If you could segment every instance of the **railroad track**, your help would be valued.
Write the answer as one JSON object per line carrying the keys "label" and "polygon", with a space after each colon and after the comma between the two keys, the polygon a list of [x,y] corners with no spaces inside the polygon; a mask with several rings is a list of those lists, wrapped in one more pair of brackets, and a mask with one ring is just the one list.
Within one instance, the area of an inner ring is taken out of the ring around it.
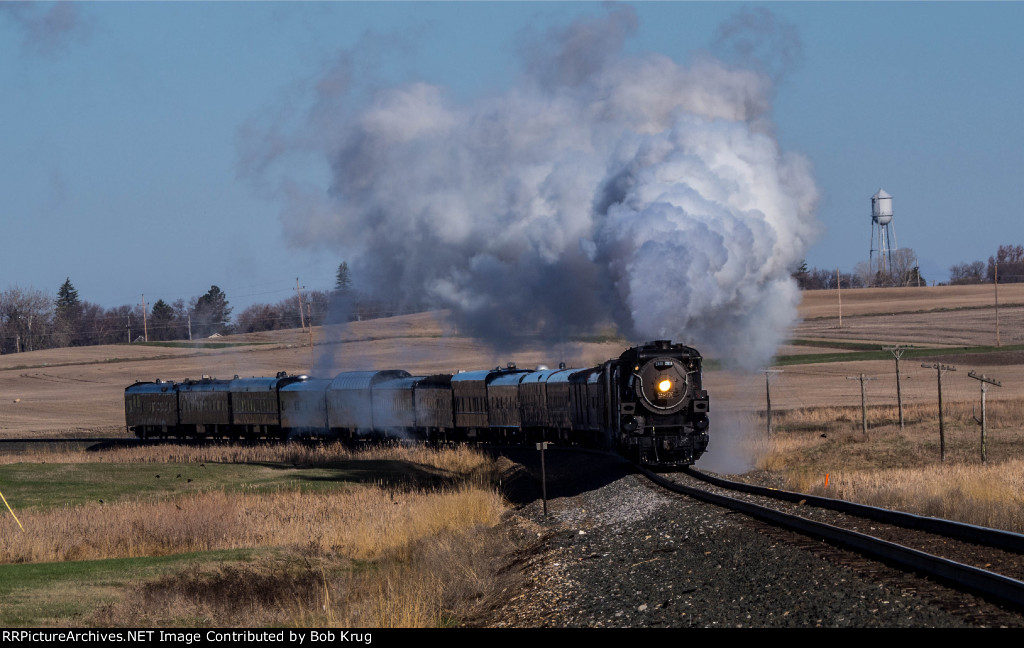
{"label": "railroad track", "polygon": [[956,522],[856,504],[849,502],[734,482],[692,470],[669,477],[643,470],[648,478],[666,488],[844,548],[851,549],[875,560],[943,582],[957,589],[968,591],[998,604],[1024,610],[1024,535]]}
{"label": "railroad track", "polygon": [[163,445],[184,445],[193,446],[216,445],[247,445],[280,444],[284,442],[270,439],[224,439],[218,438],[196,439],[139,439],[135,437],[83,437],[49,438],[29,437],[27,438],[0,438],[0,448],[15,446],[35,447],[46,446],[63,446],[67,445],[84,446],[95,446],[96,448],[137,447]]}

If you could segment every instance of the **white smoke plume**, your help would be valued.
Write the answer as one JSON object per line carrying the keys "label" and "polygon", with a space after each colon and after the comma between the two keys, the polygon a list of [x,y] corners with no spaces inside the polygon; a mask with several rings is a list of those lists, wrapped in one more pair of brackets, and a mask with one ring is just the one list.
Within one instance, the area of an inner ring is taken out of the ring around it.
{"label": "white smoke plume", "polygon": [[766,74],[727,65],[706,54],[687,67],[661,55],[625,56],[621,46],[637,25],[630,8],[616,8],[597,18],[586,18],[527,44],[523,77],[504,93],[458,103],[446,89],[423,81],[376,89],[363,105],[326,120],[322,104],[312,113],[330,147],[331,185],[326,195],[290,184],[291,204],[283,221],[292,242],[336,249],[351,260],[360,281],[393,298],[450,308],[459,329],[503,347],[514,347],[524,333],[556,342],[593,331],[595,324],[612,322],[633,341],[665,338],[692,343],[708,354],[754,367],[768,359],[794,319],[799,295],[789,272],[799,264],[816,230],[813,214],[818,193],[805,158],[781,151],[771,131],[771,81]]}

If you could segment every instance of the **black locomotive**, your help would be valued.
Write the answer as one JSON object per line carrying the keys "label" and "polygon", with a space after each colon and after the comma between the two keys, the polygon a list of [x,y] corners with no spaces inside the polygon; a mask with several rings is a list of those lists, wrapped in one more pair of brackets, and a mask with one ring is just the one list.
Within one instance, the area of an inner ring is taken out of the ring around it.
{"label": "black locomotive", "polygon": [[694,348],[665,341],[656,341],[627,350],[618,357],[590,369],[525,370],[510,366],[488,370],[414,377],[402,370],[344,372],[331,379],[287,375],[219,380],[204,376],[201,380],[138,382],[124,390],[127,429],[140,438],[217,438],[244,439],[326,438],[353,441],[375,438],[524,443],[543,440],[615,449],[640,464],[668,468],[693,464],[708,447],[709,398],[701,383],[701,356]]}

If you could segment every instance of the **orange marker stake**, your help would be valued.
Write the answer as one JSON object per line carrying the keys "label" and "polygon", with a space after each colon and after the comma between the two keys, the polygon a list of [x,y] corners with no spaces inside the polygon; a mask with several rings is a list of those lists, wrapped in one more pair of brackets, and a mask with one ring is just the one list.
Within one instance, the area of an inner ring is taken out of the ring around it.
{"label": "orange marker stake", "polygon": [[829,480],[829,475],[827,472],[825,479],[825,487],[827,488]]}
{"label": "orange marker stake", "polygon": [[14,513],[1,491],[0,494],[0,499],[2,499],[4,503],[16,521],[23,532],[24,532],[24,529],[17,517]]}

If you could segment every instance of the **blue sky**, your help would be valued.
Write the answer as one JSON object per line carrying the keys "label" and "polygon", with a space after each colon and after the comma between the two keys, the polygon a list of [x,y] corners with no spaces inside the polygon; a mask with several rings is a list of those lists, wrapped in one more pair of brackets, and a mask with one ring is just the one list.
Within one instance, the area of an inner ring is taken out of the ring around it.
{"label": "blue sky", "polygon": [[[501,93],[522,73],[522,44],[582,15],[600,15],[610,8],[598,3],[466,3],[244,2],[16,4],[0,2],[0,291],[15,285],[53,291],[69,276],[82,298],[106,306],[199,296],[215,283],[225,291],[236,312],[255,302],[275,302],[293,295],[296,277],[309,289],[329,289],[345,250],[295,244],[284,232],[288,214],[273,183],[285,177],[313,192],[330,189],[330,164],[316,155],[309,115],[316,110],[317,92],[345,52],[359,83],[350,100],[357,102],[377,89],[414,80],[435,84],[461,101]],[[723,56],[718,30],[740,12],[766,8],[790,39],[768,63],[775,80],[771,118],[781,148],[807,157],[821,198],[816,213],[822,232],[805,257],[809,265],[849,271],[869,255],[870,197],[881,187],[892,194],[898,244],[916,250],[926,279],[946,280],[950,264],[987,259],[1002,244],[1024,244],[1019,210],[1024,203],[1024,47],[1018,33],[1024,24],[1024,3],[793,3],[652,2],[632,4],[638,25],[624,44],[630,54],[658,53],[685,65],[707,52]],[[274,148],[272,169],[254,172],[254,161]]]}

